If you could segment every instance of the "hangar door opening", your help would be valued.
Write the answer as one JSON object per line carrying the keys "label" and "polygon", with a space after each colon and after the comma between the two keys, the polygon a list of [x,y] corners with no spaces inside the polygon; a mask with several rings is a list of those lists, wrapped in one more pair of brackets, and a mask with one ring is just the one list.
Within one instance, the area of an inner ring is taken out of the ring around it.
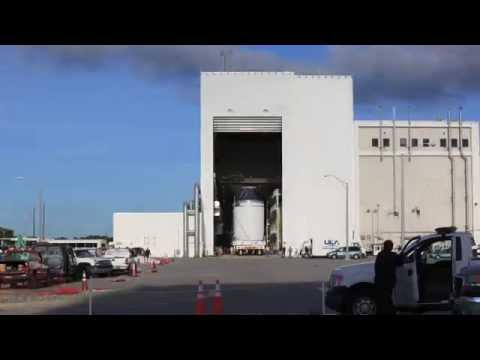
{"label": "hangar door opening", "polygon": [[215,246],[216,252],[242,254],[263,254],[267,247],[277,252],[282,246],[282,219],[281,215],[282,171],[282,117],[214,117],[214,191],[215,201],[214,222]]}

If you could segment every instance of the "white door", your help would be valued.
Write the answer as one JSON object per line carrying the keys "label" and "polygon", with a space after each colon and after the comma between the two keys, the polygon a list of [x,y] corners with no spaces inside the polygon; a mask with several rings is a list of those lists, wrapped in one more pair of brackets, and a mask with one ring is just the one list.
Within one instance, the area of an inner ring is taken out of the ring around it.
{"label": "white door", "polygon": [[417,272],[417,265],[416,263],[415,250],[410,253],[405,255],[403,265],[397,268],[396,277],[397,275],[397,280],[393,298],[395,306],[410,307],[415,306],[419,299],[418,279]]}

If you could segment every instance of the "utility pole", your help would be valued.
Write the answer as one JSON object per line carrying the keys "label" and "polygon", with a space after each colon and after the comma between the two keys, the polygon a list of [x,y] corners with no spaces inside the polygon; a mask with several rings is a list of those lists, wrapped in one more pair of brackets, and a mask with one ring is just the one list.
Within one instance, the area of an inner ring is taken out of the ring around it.
{"label": "utility pole", "polygon": [[35,224],[36,226],[36,219],[35,206],[33,209],[33,219],[32,217],[33,223],[33,229],[32,236],[35,237],[36,233]]}
{"label": "utility pole", "polygon": [[43,211],[42,222],[43,220],[42,225],[42,239],[44,242],[45,238],[45,202],[43,202]]}
{"label": "utility pole", "polygon": [[401,157],[401,233],[400,244],[403,246],[405,239],[405,201],[404,180],[404,154],[402,154]]}

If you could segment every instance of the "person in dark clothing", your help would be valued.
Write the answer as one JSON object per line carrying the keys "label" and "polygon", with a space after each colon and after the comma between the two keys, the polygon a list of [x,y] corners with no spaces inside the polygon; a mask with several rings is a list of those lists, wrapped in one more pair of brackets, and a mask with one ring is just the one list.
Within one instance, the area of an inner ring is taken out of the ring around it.
{"label": "person in dark clothing", "polygon": [[285,246],[282,246],[282,250],[281,248],[282,254],[282,256],[284,259],[286,250]]}
{"label": "person in dark clothing", "polygon": [[391,315],[395,314],[392,297],[393,292],[396,282],[396,268],[402,264],[401,256],[393,252],[393,242],[390,240],[386,240],[383,245],[383,249],[377,256],[375,263],[375,284],[377,299],[377,314],[386,315]]}
{"label": "person in dark clothing", "polygon": [[145,256],[147,261],[148,262],[150,254],[150,250],[148,247],[145,252]]}

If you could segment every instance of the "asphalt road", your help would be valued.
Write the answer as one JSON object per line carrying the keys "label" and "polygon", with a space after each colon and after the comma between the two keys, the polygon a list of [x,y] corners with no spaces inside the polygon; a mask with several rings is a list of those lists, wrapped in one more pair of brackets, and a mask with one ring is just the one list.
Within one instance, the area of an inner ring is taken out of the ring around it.
{"label": "asphalt road", "polygon": [[[89,286],[95,290],[92,294],[92,309],[94,314],[102,315],[131,314],[139,315],[148,314],[164,315],[193,314],[195,309],[198,281],[202,279],[206,292],[207,311],[211,313],[216,279],[220,280],[225,314],[321,314],[322,303],[321,282],[327,280],[331,271],[337,266],[345,262],[341,260],[315,259],[284,259],[276,257],[235,257],[226,256],[215,258],[193,259],[180,259],[171,264],[158,267],[158,273],[151,273],[147,266],[138,278],[120,277],[126,281],[114,282],[115,278],[106,278],[90,279]],[[19,303],[0,304],[0,314],[88,314],[89,308],[88,295],[79,295],[58,297],[43,301],[30,301]],[[80,283],[73,283],[69,287],[80,287]]]}

